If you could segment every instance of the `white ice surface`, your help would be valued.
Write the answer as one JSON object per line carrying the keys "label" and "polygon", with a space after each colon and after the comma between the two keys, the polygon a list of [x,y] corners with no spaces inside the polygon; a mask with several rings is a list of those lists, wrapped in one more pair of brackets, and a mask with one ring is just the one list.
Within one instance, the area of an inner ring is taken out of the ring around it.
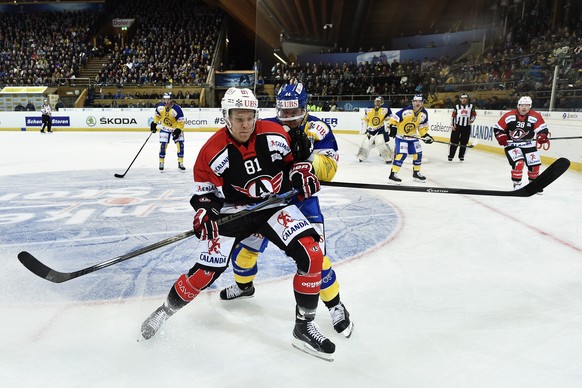
{"label": "white ice surface", "polygon": [[[294,306],[290,277],[259,283],[255,297],[242,301],[222,302],[215,291],[204,293],[167,322],[162,333],[149,342],[137,342],[141,323],[163,300],[163,296],[88,302],[77,302],[62,292],[66,284],[52,284],[29,273],[16,259],[17,253],[30,247],[16,243],[0,245],[0,387],[15,387],[388,387],[531,388],[582,387],[582,175],[570,170],[539,195],[528,198],[492,197],[386,191],[373,192],[398,207],[403,222],[397,234],[380,248],[335,266],[341,286],[341,295],[355,322],[354,335],[348,340],[333,332],[327,310],[321,304],[317,320],[322,331],[338,345],[334,362],[328,363],[305,354],[291,347]],[[147,137],[147,133],[76,133],[0,132],[1,155],[0,182],[9,175],[34,174],[40,188],[46,172],[100,170],[108,174],[123,173]],[[465,163],[446,161],[447,146],[436,144],[423,146],[429,160],[421,169],[428,179],[425,185],[510,190],[509,166],[503,156],[469,149]],[[360,136],[338,135],[342,158],[336,181],[386,183],[389,169],[375,154],[366,163],[358,163],[354,155]],[[157,141],[151,138],[125,179],[130,184],[133,171],[146,168],[157,170]],[[209,134],[187,133],[186,166],[193,164],[197,150]],[[168,179],[191,179],[190,172],[181,175],[176,169],[173,144],[168,150]],[[412,185],[410,164],[406,164],[399,175]],[[93,282],[100,278],[97,273],[70,282]],[[111,250],[104,257],[114,257],[126,252]],[[360,214],[364,222],[375,209]],[[10,190],[2,182],[0,195]]]}

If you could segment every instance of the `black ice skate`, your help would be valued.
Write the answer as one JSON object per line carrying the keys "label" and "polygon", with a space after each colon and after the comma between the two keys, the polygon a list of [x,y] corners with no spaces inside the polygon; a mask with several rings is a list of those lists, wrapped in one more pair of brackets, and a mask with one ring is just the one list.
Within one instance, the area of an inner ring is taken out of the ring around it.
{"label": "black ice skate", "polygon": [[297,318],[293,332],[294,339],[293,344],[294,347],[309,354],[327,361],[333,361],[333,354],[335,351],[335,344],[321,334],[313,320],[301,319]]}
{"label": "black ice skate", "polygon": [[402,181],[402,179],[398,178],[397,173],[393,171],[390,174],[389,179],[389,183],[396,184],[400,184]]}
{"label": "black ice skate", "polygon": [[183,171],[185,170],[185,168],[182,162],[178,162],[178,168]]}
{"label": "black ice skate", "polygon": [[249,298],[254,296],[255,290],[254,286],[251,284],[249,288],[241,289],[237,283],[233,285],[228,287],[220,291],[220,299],[225,300],[231,300],[239,298]]}
{"label": "black ice skate", "polygon": [[164,304],[154,311],[143,323],[141,327],[141,333],[144,339],[148,340],[154,336],[168,318],[174,314],[174,311],[169,308]]}
{"label": "black ice skate", "polygon": [[330,315],[331,315],[334,328],[338,333],[343,334],[347,339],[351,336],[354,326],[353,322],[351,322],[349,313],[341,301],[339,304],[329,309]]}
{"label": "black ice skate", "polygon": [[159,162],[159,170],[162,171],[164,170],[164,162]]}
{"label": "black ice skate", "polygon": [[426,181],[426,177],[422,175],[419,171],[414,171],[413,174],[414,181],[420,182],[423,183]]}

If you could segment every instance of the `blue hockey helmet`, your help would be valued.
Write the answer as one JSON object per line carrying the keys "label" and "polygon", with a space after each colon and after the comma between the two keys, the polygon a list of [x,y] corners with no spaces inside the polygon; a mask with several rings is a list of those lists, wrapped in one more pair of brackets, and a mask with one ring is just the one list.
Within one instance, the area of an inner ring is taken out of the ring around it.
{"label": "blue hockey helmet", "polygon": [[[282,121],[293,121],[303,119],[307,113],[308,96],[301,82],[296,84],[287,84],[281,87],[276,96],[276,101],[277,117]],[[299,114],[291,117],[281,111],[286,110],[294,110],[299,109],[303,111]]]}

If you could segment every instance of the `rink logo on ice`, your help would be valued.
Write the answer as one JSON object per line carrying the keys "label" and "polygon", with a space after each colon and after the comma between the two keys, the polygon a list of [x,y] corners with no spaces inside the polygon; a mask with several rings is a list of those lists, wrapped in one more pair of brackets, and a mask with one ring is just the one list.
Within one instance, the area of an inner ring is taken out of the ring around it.
{"label": "rink logo on ice", "polygon": [[[26,250],[38,255],[59,270],[73,271],[100,263],[156,243],[192,229],[193,211],[189,203],[192,188],[190,179],[178,179],[170,174],[157,174],[157,169],[134,169],[130,180],[119,181],[113,177],[113,171],[96,170],[48,172],[43,174],[43,184],[38,185],[38,174],[23,174],[3,177],[3,184],[0,190],[0,246],[11,253]],[[201,241],[193,236],[164,246],[129,260],[87,275],[85,281],[71,282],[70,298],[78,300],[96,300],[165,295],[180,273],[186,273],[201,256],[207,266],[224,266],[229,259],[213,241]],[[336,263],[362,256],[365,252],[385,243],[396,233],[401,224],[399,211],[390,203],[364,190],[326,188],[320,192],[319,199],[325,219],[326,254]],[[257,281],[292,276],[296,271],[296,264],[273,244],[269,244],[265,252],[260,255]],[[303,220],[302,213],[286,208],[272,216],[280,218],[278,234],[289,239],[312,226]],[[230,267],[210,288],[217,289],[230,285],[233,280]],[[30,275],[24,270],[20,276]]]}

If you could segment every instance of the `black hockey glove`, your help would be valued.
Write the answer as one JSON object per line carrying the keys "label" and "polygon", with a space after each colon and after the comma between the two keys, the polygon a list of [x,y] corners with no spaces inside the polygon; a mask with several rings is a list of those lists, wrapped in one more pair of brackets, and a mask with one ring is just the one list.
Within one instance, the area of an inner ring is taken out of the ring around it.
{"label": "black hockey glove", "polygon": [[172,133],[172,137],[174,141],[177,141],[180,136],[182,132],[180,129],[174,129],[174,131]]}
{"label": "black hockey glove", "polygon": [[313,168],[310,162],[300,162],[293,165],[290,171],[290,178],[292,186],[299,191],[298,198],[302,200],[310,197],[320,190],[320,183],[317,177],[313,172]]}
{"label": "black hockey glove", "polygon": [[207,195],[201,196],[195,195],[191,198],[190,203],[196,211],[193,222],[193,228],[197,237],[201,240],[206,240],[216,238],[219,234],[217,221],[220,216],[220,210],[223,205],[223,201],[213,195]]}
{"label": "black hockey glove", "polygon": [[389,135],[391,138],[395,138],[397,133],[397,127],[394,125],[390,125],[389,128]]}
{"label": "black hockey glove", "polygon": [[290,130],[289,133],[291,137],[291,145],[292,153],[296,162],[305,161],[307,160],[313,151],[313,144],[311,140],[307,135],[304,130],[298,127]]}
{"label": "black hockey glove", "polygon": [[150,129],[152,133],[156,133],[157,131],[157,122],[156,124],[153,120],[152,123],[150,125]]}
{"label": "black hockey glove", "polygon": [[426,134],[420,138],[424,143],[429,144],[433,143],[434,141],[434,140],[431,135],[429,135],[428,133]]}

